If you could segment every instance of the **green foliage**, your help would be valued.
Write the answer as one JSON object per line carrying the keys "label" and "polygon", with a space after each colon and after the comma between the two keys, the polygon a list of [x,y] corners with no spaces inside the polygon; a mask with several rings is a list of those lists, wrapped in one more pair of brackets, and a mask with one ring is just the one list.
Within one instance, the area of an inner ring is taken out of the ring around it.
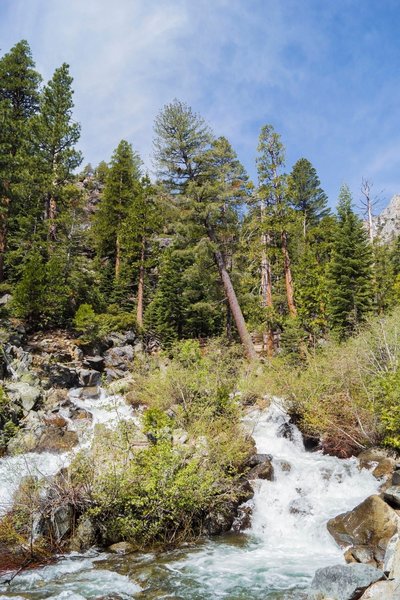
{"label": "green foliage", "polygon": [[342,339],[350,335],[365,320],[372,310],[374,292],[372,278],[372,254],[368,239],[367,233],[361,221],[352,210],[352,200],[348,186],[342,186],[338,208],[338,223],[333,242],[332,256],[329,267],[329,314],[331,327],[337,332],[338,336]]}

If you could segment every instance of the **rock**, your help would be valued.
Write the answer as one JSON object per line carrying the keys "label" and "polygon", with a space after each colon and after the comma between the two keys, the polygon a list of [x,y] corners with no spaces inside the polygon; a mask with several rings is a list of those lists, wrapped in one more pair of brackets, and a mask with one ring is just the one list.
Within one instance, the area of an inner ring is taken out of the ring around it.
{"label": "rock", "polygon": [[79,379],[79,384],[85,387],[95,387],[101,384],[101,373],[93,369],[78,369],[77,372]]}
{"label": "rock", "polygon": [[84,366],[90,369],[92,369],[101,372],[104,370],[104,359],[102,356],[96,355],[98,356],[87,356],[84,361]]}
{"label": "rock", "polygon": [[279,428],[277,432],[277,437],[282,437],[289,440],[293,442],[295,438],[294,437],[294,428],[292,424],[290,423],[284,422]]}
{"label": "rock", "polygon": [[68,504],[67,505],[58,507],[54,512],[51,519],[53,527],[57,542],[61,541],[67,533],[69,533],[71,529],[73,521],[74,513],[73,507]]}
{"label": "rock", "polygon": [[388,477],[393,473],[396,463],[390,453],[380,448],[371,448],[361,452],[358,456],[359,464],[360,468],[373,469],[372,473],[378,480],[384,476]]}
{"label": "rock", "polygon": [[209,513],[205,518],[204,523],[204,529],[207,534],[212,535],[217,535],[229,531],[232,527],[236,517],[238,516],[238,510],[241,504],[245,503],[253,497],[254,493],[253,489],[248,481],[245,480],[239,483],[235,500],[227,501],[223,505]]}
{"label": "rock", "polygon": [[296,514],[300,516],[304,516],[309,515],[313,512],[311,503],[305,498],[296,498],[290,503],[289,510],[290,514]]}
{"label": "rock", "polygon": [[84,552],[90,549],[96,542],[96,530],[92,522],[89,518],[84,516],[80,519],[76,528],[73,536],[70,541],[69,547],[70,551],[80,552]]}
{"label": "rock", "polygon": [[367,546],[371,548],[373,553],[373,558],[377,561],[383,561],[385,551],[390,539],[397,531],[399,518],[394,510],[389,506],[377,495],[374,495],[369,497],[351,511],[339,515],[328,522],[327,526],[328,530],[338,544],[343,547],[350,546]]}
{"label": "rock", "polygon": [[21,382],[17,382],[15,383],[11,383],[6,385],[6,391],[9,397],[14,401],[22,405],[23,408],[26,414],[27,413],[37,406],[38,401],[41,399],[42,393],[41,389],[33,386],[27,383]]}
{"label": "rock", "polygon": [[338,565],[322,568],[316,571],[308,596],[309,600],[359,600],[366,589],[372,584],[382,579],[384,576],[383,572],[371,566],[355,563],[348,565]]}
{"label": "rock", "polygon": [[79,443],[78,434],[74,431],[70,431],[54,427],[48,427],[40,437],[35,447],[36,452],[50,452],[61,453],[70,450]]}
{"label": "rock", "polygon": [[67,421],[62,415],[55,413],[56,414],[51,414],[44,417],[44,422],[48,425],[53,427],[66,428],[68,424]]}
{"label": "rock", "polygon": [[82,388],[80,396],[83,399],[96,399],[100,398],[100,388],[96,386],[91,386],[93,387],[88,387]]}
{"label": "rock", "polygon": [[13,295],[5,293],[7,294],[3,294],[0,298],[0,306],[3,307],[9,304],[12,300],[12,296]]}
{"label": "rock", "polygon": [[235,518],[231,528],[233,532],[238,533],[247,529],[251,528],[251,519],[253,511],[253,505],[250,501],[240,506],[239,506],[237,515]]}
{"label": "rock", "polygon": [[121,555],[125,555],[134,552],[134,548],[130,543],[123,541],[121,542],[112,544],[108,549],[110,552]]}
{"label": "rock", "polygon": [[252,468],[247,475],[247,478],[250,480],[260,479],[272,481],[273,480],[274,472],[273,467],[271,462],[268,459],[263,462]]}
{"label": "rock", "polygon": [[368,588],[364,594],[362,595],[360,600],[396,600],[396,598],[400,598],[400,585],[399,581],[378,581]]}
{"label": "rock", "polygon": [[394,558],[397,546],[400,539],[399,535],[397,532],[390,540],[386,548],[384,559],[384,563],[383,568],[385,574],[389,574],[393,567]]}
{"label": "rock", "polygon": [[249,467],[253,467],[263,463],[267,461],[271,462],[272,460],[272,455],[263,453],[254,453],[250,458],[247,463]]}
{"label": "rock", "polygon": [[395,470],[392,477],[392,485],[400,485],[400,472],[399,470]]}
{"label": "rock", "polygon": [[373,566],[377,566],[377,562],[374,558],[373,551],[371,547],[363,545],[359,545],[353,547],[346,551],[345,556],[346,562],[356,562],[366,564],[370,564]]}
{"label": "rock", "polygon": [[143,342],[139,341],[134,346],[134,353],[136,354],[140,354],[144,352],[144,347]]}
{"label": "rock", "polygon": [[134,356],[134,348],[130,345],[114,347],[107,351],[104,356],[104,363],[106,368],[113,369],[127,370],[133,360]]}
{"label": "rock", "polygon": [[46,368],[49,374],[49,382],[52,387],[70,388],[79,386],[79,377],[77,372],[75,368],[56,363],[51,365]]}
{"label": "rock", "polygon": [[390,486],[383,494],[385,501],[396,508],[400,508],[400,486]]}

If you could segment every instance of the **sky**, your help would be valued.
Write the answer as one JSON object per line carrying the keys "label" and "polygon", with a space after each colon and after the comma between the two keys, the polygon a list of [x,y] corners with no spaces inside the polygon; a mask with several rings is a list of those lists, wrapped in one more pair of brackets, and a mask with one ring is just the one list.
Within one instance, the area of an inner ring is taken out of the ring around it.
{"label": "sky", "polygon": [[64,62],[69,63],[74,81],[75,118],[82,126],[80,148],[84,154],[84,163],[98,164],[101,160],[108,160],[121,139],[127,139],[141,155],[147,168],[152,171],[152,143],[154,118],[165,104],[177,98],[186,102],[207,121],[216,134],[227,136],[252,178],[256,180],[255,160],[258,136],[262,125],[269,123],[280,133],[286,149],[286,168],[288,173],[299,157],[307,157],[315,167],[332,206],[336,204],[340,184],[350,185],[355,202],[359,202],[361,180],[366,177],[374,183],[373,189],[383,207],[394,193],[400,193],[400,41],[398,33],[400,18],[400,0],[0,0],[0,55],[4,54],[20,39],[28,39],[37,68],[46,81],[50,79],[54,70]]}

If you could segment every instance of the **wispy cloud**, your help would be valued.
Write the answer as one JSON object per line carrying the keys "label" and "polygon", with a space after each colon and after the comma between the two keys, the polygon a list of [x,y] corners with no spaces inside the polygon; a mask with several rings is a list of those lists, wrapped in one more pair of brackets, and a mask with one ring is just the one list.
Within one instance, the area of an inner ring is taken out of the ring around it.
{"label": "wispy cloud", "polygon": [[29,0],[3,0],[0,4],[0,34],[3,52],[24,36],[30,43],[39,69],[48,79],[61,61],[69,62],[75,81],[76,116],[82,123],[81,145],[87,160],[95,163],[108,158],[120,139],[125,137],[140,151],[147,165],[151,166],[152,125],[156,114],[164,104],[178,97],[188,102],[205,117],[218,134],[226,135],[237,149],[240,157],[253,175],[258,132],[262,124],[270,122],[281,132],[288,151],[288,168],[299,157],[305,155],[315,163],[323,183],[334,202],[340,184],[344,179],[357,190],[362,176],[372,177],[380,189],[384,183],[387,196],[400,189],[398,150],[400,143],[397,71],[400,66],[400,54],[395,27],[400,11],[396,0],[385,0],[385,11],[380,11],[374,2],[355,3],[350,0],[322,3],[318,0],[196,0]]}

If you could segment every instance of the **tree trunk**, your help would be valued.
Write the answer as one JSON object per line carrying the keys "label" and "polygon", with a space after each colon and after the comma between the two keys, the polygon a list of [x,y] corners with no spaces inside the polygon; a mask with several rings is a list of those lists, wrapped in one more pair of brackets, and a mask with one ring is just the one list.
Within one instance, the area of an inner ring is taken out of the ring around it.
{"label": "tree trunk", "polygon": [[143,308],[144,286],[144,280],[145,270],[144,266],[145,256],[145,239],[143,236],[141,246],[141,251],[139,271],[138,289],[137,300],[137,315],[136,320],[139,327],[143,327]]}
{"label": "tree trunk", "polygon": [[207,223],[206,225],[209,238],[214,243],[214,256],[219,272],[224,289],[225,294],[243,346],[248,359],[253,360],[257,358],[257,356],[251,337],[249,333],[235,292],[228,272],[225,263],[222,252],[218,248],[217,238],[212,227]]}
{"label": "tree trunk", "polygon": [[121,257],[120,252],[121,254],[120,241],[119,237],[117,234],[116,241],[116,248],[115,269],[115,277],[116,281],[119,277],[121,268]]}
{"label": "tree trunk", "polygon": [[52,195],[49,199],[48,213],[49,227],[49,239],[52,241],[56,241],[56,221],[55,223],[57,212],[57,203],[55,198]]}
{"label": "tree trunk", "polygon": [[[270,235],[263,232],[261,238],[261,299],[262,307],[273,309],[272,290],[272,275],[271,264],[267,255],[267,248],[270,242]],[[263,350],[266,350],[267,356],[271,358],[274,353],[274,337],[272,328],[269,325],[267,332],[263,332]],[[263,199],[261,202],[261,224],[264,220],[265,206]]]}
{"label": "tree trunk", "polygon": [[297,316],[297,310],[294,301],[293,280],[292,282],[291,266],[289,254],[287,246],[287,234],[284,230],[281,234],[281,239],[282,249],[284,260],[284,267],[285,279],[287,298],[288,307],[290,316],[295,317]]}

